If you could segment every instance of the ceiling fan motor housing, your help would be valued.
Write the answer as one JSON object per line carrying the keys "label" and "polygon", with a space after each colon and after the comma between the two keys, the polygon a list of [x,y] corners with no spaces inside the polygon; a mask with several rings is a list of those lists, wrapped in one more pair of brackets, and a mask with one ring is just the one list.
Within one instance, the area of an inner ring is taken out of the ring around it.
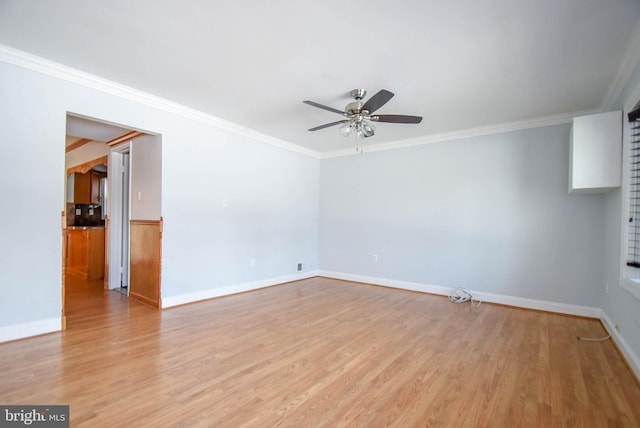
{"label": "ceiling fan motor housing", "polygon": [[355,102],[350,102],[345,108],[345,112],[349,114],[359,114],[364,104],[362,101],[366,95],[366,90],[362,89],[353,89],[350,93],[351,97],[354,98]]}
{"label": "ceiling fan motor housing", "polygon": [[362,101],[356,101],[349,103],[345,108],[345,112],[349,114],[359,114],[361,111],[361,109],[364,104]]}

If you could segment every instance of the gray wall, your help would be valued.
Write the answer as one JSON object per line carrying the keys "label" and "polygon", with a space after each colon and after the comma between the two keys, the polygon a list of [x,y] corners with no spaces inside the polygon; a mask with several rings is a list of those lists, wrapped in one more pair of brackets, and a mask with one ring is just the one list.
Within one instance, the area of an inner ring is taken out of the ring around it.
{"label": "gray wall", "polygon": [[[162,151],[161,183],[162,199],[155,202],[153,213],[142,213],[142,217],[164,216],[162,298],[204,290],[220,288],[247,281],[267,281],[296,273],[296,263],[303,260],[307,271],[317,270],[318,226],[318,176],[319,160],[265,143],[258,138],[219,126],[212,119],[194,120],[172,112],[170,108],[158,108],[0,61],[0,138],[4,152],[0,159],[0,339],[60,328],[61,311],[62,244],[61,213],[65,208],[65,129],[67,112],[157,133],[162,136],[162,143],[152,147]],[[229,209],[221,209],[222,198],[229,198]],[[256,268],[250,269],[249,258],[256,258]]]}
{"label": "gray wall", "polygon": [[[540,128],[320,161],[218,127],[29,70],[0,62],[0,137],[4,150],[0,163],[0,328],[60,318],[61,239],[60,214],[65,208],[65,127],[67,111],[161,134],[163,242],[163,298],[293,274],[297,261],[303,261],[308,272],[316,269],[450,287],[464,287],[484,292],[604,308],[606,315],[622,327],[622,334],[636,355],[640,355],[639,301],[619,287],[621,200],[620,190],[604,195],[567,195],[569,125]],[[620,99],[625,100],[637,85],[628,85]],[[249,258],[256,258],[256,268],[249,268]],[[638,69],[630,81],[640,82]],[[371,261],[371,254],[378,254],[378,264]],[[609,293],[604,293],[604,282],[610,283]]]}
{"label": "gray wall", "polygon": [[[166,148],[163,140],[163,209],[166,224],[171,218],[170,233],[165,234],[163,254],[176,263],[172,266],[163,267],[163,290],[167,296],[191,293],[208,288],[215,288],[294,274],[298,262],[303,262],[307,271],[317,270],[318,224],[319,160],[240,137],[232,137],[225,133],[214,134],[211,139],[199,137],[200,127],[196,125],[177,138],[181,143]],[[252,257],[255,261],[255,268],[249,267]]]}
{"label": "gray wall", "polygon": [[65,208],[65,137],[66,113],[61,104],[64,93],[46,94],[47,79],[33,79],[34,75],[0,62],[0,140],[2,147],[0,164],[0,327],[61,317],[61,252],[62,248],[61,213]]}
{"label": "gray wall", "polygon": [[[569,195],[567,191],[570,124],[547,127],[346,157],[322,160],[320,171],[320,265],[322,270],[450,287],[463,287],[483,292],[597,307],[602,279],[604,195]],[[380,260],[375,264],[370,257],[376,253]]]}
{"label": "gray wall", "polygon": [[130,199],[131,203],[130,208],[130,218],[134,220],[159,220],[161,216],[162,192],[161,188],[162,174],[161,168],[162,162],[162,148],[160,136],[143,136],[132,141],[130,145]]}

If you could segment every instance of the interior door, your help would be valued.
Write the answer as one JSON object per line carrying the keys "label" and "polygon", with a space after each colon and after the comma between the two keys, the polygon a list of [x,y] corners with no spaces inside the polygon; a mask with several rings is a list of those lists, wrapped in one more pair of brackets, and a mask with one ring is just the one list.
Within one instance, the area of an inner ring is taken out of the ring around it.
{"label": "interior door", "polygon": [[122,196],[122,206],[121,251],[120,265],[121,273],[120,287],[128,289],[129,285],[130,249],[130,229],[129,225],[130,215],[129,199],[130,195],[129,186],[130,181],[129,178],[130,166],[129,159],[129,153],[127,152],[123,154]]}
{"label": "interior door", "polygon": [[110,186],[111,190],[109,207],[110,215],[110,227],[109,282],[108,289],[128,288],[129,284],[130,258],[130,233],[129,229],[130,211],[130,158],[127,146],[111,152],[111,163]]}

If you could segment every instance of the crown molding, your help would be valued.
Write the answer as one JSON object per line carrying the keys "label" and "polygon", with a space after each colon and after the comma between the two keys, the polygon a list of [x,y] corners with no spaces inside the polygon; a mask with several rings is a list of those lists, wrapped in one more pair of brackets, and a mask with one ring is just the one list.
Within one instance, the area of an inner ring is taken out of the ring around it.
{"label": "crown molding", "polygon": [[635,27],[625,49],[624,57],[615,79],[606,97],[603,102],[601,111],[609,111],[615,108],[616,104],[626,85],[627,85],[632,74],[640,65],[640,21]]}
{"label": "crown molding", "polygon": [[0,44],[0,61],[86,87],[176,115],[259,141],[287,150],[315,158],[321,158],[320,153],[257,131],[166,99],[81,71],[72,68],[4,45]]}
{"label": "crown molding", "polygon": [[[290,151],[318,159],[358,155],[352,148],[322,153],[301,146],[260,132],[163,98],[84,72],[80,71],[10,47],[0,44],[0,61],[4,62],[99,91],[208,125]],[[592,110],[542,117],[443,133],[433,134],[420,137],[377,144],[362,147],[364,153],[396,149],[420,145],[527,129],[568,123],[576,116],[598,112],[603,110]],[[640,62],[640,23],[636,29],[616,83],[612,88],[608,98],[615,98],[615,92],[620,93],[634,69]]]}
{"label": "crown molding", "polygon": [[[546,116],[518,121],[472,128],[456,131],[428,135],[420,137],[366,146],[361,146],[363,153],[382,151],[440,142],[463,139],[528,129],[542,127],[571,123],[574,117],[598,112],[601,110],[587,110],[576,112]],[[324,153],[322,154],[321,158],[328,158],[359,155],[359,152],[354,152],[353,148]]]}

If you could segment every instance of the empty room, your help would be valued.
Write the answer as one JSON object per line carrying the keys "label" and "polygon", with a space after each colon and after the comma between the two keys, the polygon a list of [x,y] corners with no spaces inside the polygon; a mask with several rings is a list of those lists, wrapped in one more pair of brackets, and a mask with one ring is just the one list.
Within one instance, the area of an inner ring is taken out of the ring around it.
{"label": "empty room", "polygon": [[96,0],[30,1],[0,0],[0,374],[0,426],[319,427],[584,427],[640,427],[640,24],[638,0],[510,0],[309,2]]}

